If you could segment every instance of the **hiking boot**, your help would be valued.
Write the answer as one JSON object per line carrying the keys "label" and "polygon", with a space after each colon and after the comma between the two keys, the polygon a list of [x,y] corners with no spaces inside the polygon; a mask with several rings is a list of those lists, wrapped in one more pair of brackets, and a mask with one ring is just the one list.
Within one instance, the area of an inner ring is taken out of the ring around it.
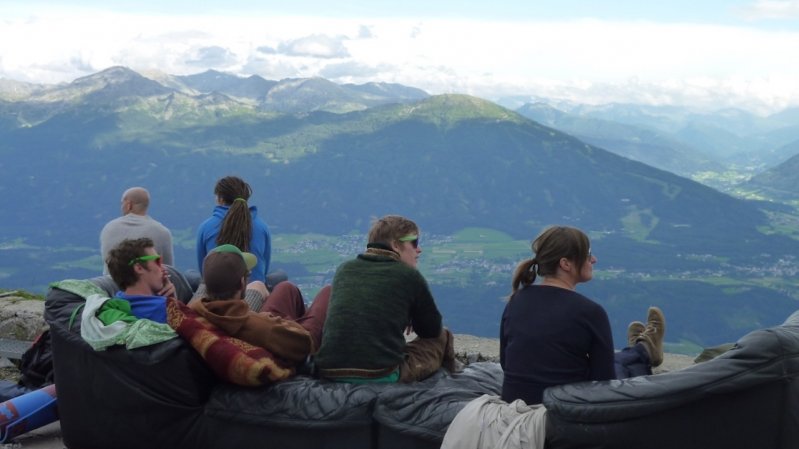
{"label": "hiking boot", "polygon": [[645,324],[639,321],[633,321],[628,325],[627,332],[627,343],[629,347],[633,346],[638,342],[638,338],[644,333],[645,329]]}
{"label": "hiking boot", "polygon": [[647,323],[644,331],[636,340],[644,345],[650,357],[651,365],[655,368],[663,363],[663,340],[665,332],[665,318],[663,313],[658,307],[649,307],[648,312]]}

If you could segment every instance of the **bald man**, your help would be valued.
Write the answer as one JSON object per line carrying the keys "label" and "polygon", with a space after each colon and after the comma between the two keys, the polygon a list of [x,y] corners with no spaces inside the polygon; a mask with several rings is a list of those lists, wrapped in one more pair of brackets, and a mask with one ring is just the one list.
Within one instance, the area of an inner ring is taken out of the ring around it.
{"label": "bald man", "polygon": [[[121,210],[122,216],[108,222],[103,228],[100,235],[101,254],[105,262],[109,254],[110,250],[126,239],[150,238],[153,242],[155,250],[161,257],[162,263],[174,266],[172,237],[171,233],[164,225],[147,215],[150,199],[149,192],[141,187],[131,187],[123,193],[121,201]],[[108,267],[104,264],[104,274],[108,274]]]}

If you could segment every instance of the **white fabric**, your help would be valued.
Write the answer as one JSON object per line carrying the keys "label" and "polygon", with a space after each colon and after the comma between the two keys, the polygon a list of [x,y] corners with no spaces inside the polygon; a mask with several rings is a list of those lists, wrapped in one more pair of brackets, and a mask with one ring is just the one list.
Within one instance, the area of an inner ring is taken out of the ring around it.
{"label": "white fabric", "polygon": [[110,299],[106,296],[94,294],[86,298],[86,302],[82,311],[81,326],[81,337],[96,350],[102,350],[106,347],[114,345],[119,337],[127,330],[128,324],[122,321],[119,321],[106,325],[95,316],[104,303]]}
{"label": "white fabric", "polygon": [[546,409],[542,404],[528,405],[522,400],[516,400],[509,404],[503,401],[498,396],[484,395],[467,404],[456,416],[447,430],[441,448],[450,449],[543,449],[545,438]]}

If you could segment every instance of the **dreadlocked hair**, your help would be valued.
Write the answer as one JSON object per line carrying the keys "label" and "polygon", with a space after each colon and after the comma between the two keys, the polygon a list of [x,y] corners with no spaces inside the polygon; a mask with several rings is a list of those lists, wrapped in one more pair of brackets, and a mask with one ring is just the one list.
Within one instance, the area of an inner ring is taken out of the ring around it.
{"label": "dreadlocked hair", "polygon": [[250,241],[252,234],[252,219],[247,202],[252,193],[250,185],[240,178],[235,176],[227,176],[218,181],[214,190],[215,195],[222,200],[223,204],[229,207],[228,211],[221,225],[216,241],[217,245],[228,244],[234,245],[242,251],[249,251]]}

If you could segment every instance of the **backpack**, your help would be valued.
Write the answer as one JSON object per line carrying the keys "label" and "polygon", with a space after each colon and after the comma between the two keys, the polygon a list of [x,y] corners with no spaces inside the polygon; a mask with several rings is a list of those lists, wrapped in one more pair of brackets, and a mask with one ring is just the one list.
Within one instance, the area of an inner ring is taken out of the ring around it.
{"label": "backpack", "polygon": [[49,384],[54,383],[54,376],[50,330],[46,330],[37,336],[30,348],[24,352],[20,360],[19,369],[21,376],[18,384],[34,389],[37,389]]}

